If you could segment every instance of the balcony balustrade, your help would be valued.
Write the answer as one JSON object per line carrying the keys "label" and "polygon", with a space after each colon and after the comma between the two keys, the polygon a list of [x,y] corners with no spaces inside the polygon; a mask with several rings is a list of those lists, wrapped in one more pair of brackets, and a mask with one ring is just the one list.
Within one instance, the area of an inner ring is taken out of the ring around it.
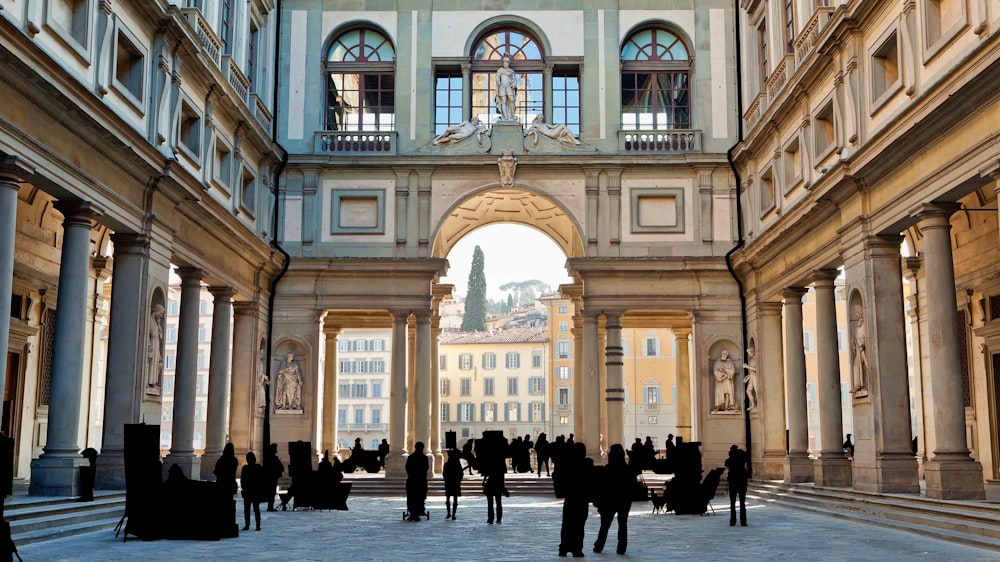
{"label": "balcony balustrade", "polygon": [[364,153],[395,154],[396,149],[395,144],[396,132],[357,132],[335,131],[324,131],[316,134],[316,151],[326,153]]}
{"label": "balcony balustrade", "polygon": [[663,130],[635,131],[619,131],[620,151],[632,153],[638,152],[645,153],[688,153],[701,151],[700,142],[701,130]]}

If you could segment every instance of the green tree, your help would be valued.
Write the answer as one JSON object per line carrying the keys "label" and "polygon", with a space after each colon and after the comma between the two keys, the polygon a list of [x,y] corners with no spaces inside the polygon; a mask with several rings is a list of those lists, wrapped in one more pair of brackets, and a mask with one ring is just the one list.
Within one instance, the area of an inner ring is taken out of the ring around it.
{"label": "green tree", "polygon": [[485,331],[485,324],[487,307],[486,284],[484,269],[484,255],[481,249],[477,244],[474,251],[471,268],[468,280],[468,290],[465,302],[465,306],[461,328],[462,331]]}
{"label": "green tree", "polygon": [[511,312],[514,308],[514,304],[513,295],[508,293],[508,297],[506,307],[506,312]]}

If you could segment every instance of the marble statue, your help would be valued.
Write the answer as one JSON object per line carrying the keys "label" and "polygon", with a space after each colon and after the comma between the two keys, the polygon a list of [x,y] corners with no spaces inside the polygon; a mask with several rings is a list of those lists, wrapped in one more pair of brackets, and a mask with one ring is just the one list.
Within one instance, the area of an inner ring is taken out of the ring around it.
{"label": "marble statue", "polygon": [[519,80],[517,75],[513,70],[509,68],[510,60],[510,56],[504,55],[502,58],[502,67],[497,70],[496,75],[496,80],[497,88],[495,96],[495,103],[497,111],[500,116],[501,120],[511,121],[516,119],[515,114],[515,107],[517,91],[519,86]]}
{"label": "marble statue", "polygon": [[533,136],[535,145],[538,141],[538,135],[540,134],[566,144],[580,145],[581,143],[572,133],[565,124],[549,124],[544,121],[544,117],[540,114],[538,114],[524,132],[525,137]]}
{"label": "marble statue", "polygon": [[464,121],[456,125],[448,127],[444,132],[433,139],[433,144],[438,146],[455,144],[475,134],[478,142],[482,146],[482,136],[490,136],[490,130],[488,126],[480,121],[477,117],[473,117],[470,121]]}
{"label": "marble statue", "polygon": [[757,384],[758,370],[756,364],[755,352],[752,348],[747,350],[748,359],[747,363],[743,366],[747,373],[744,378],[745,388],[745,393],[748,400],[750,411],[756,411],[758,404],[758,395]]}
{"label": "marble statue", "polygon": [[852,358],[852,385],[854,390],[859,390],[867,387],[867,372],[868,368],[867,347],[867,337],[864,322],[864,309],[863,305],[857,304],[854,308],[856,319],[856,324],[854,334],[851,342]]}
{"label": "marble statue", "polygon": [[517,165],[517,159],[513,156],[513,152],[510,149],[502,151],[501,155],[498,159],[498,164],[500,176],[500,180],[502,187],[514,187],[514,176]]}
{"label": "marble statue", "polygon": [[153,308],[150,317],[150,325],[147,342],[147,367],[146,390],[155,393],[159,391],[161,384],[163,367],[164,327],[165,308],[157,303]]}
{"label": "marble statue", "polygon": [[739,407],[735,400],[735,391],[734,380],[736,368],[727,350],[723,350],[719,359],[716,360],[713,366],[713,375],[716,381],[715,388],[715,407],[712,411],[716,412],[739,411]]}
{"label": "marble statue", "polygon": [[264,353],[262,349],[259,353],[259,366],[257,378],[255,402],[257,413],[262,416],[267,405],[266,400],[267,385],[269,384],[270,380],[266,372],[265,367]]}
{"label": "marble statue", "polygon": [[286,356],[286,358],[279,366],[277,374],[277,389],[275,401],[275,411],[286,410],[292,411],[301,410],[301,400],[302,378],[298,364],[295,362],[293,353],[289,352]]}

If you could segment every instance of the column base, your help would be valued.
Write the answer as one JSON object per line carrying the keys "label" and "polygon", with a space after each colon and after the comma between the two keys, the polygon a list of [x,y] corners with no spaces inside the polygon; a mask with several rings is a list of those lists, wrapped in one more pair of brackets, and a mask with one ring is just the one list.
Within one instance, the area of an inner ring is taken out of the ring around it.
{"label": "column base", "polygon": [[932,460],[924,464],[924,470],[926,486],[926,497],[934,499],[957,500],[978,500],[985,499],[985,491],[982,464],[970,459],[968,460],[942,461]]}
{"label": "column base", "polygon": [[201,475],[201,458],[191,453],[169,453],[163,460],[163,476],[164,482],[168,477],[170,467],[176,464],[182,469],[184,475],[189,478],[195,479],[199,479]]}
{"label": "column base", "polygon": [[753,477],[756,479],[771,480],[780,480],[784,478],[784,470],[785,454],[783,450],[781,451],[764,451],[762,460],[755,464]]}
{"label": "column base", "polygon": [[815,475],[813,460],[809,458],[807,454],[803,453],[798,453],[787,456],[784,461],[784,481],[787,483],[800,483],[813,482]]}
{"label": "column base", "polygon": [[841,487],[847,487],[852,486],[853,480],[853,473],[851,461],[847,458],[834,456],[826,457],[820,457],[814,460],[814,482],[816,486]]}
{"label": "column base", "polygon": [[387,477],[406,477],[405,464],[408,455],[400,453],[391,453],[386,457],[385,466],[385,472]]}
{"label": "column base", "polygon": [[30,462],[31,474],[29,489],[29,495],[38,496],[78,496],[80,488],[79,467],[90,464],[88,460],[80,455],[70,456],[48,456],[44,453],[38,458]]}
{"label": "column base", "polygon": [[95,489],[100,490],[125,490],[125,470],[124,457],[122,451],[114,452],[101,452],[96,461],[97,466],[95,484]]}
{"label": "column base", "polygon": [[221,458],[222,454],[221,452],[205,452],[200,458],[200,470],[199,479],[207,481],[215,481],[214,468],[217,461]]}
{"label": "column base", "polygon": [[855,490],[874,493],[919,493],[919,474],[916,459],[909,453],[887,456],[876,459],[876,466],[872,468],[860,467],[855,464],[853,486]]}
{"label": "column base", "polygon": [[432,472],[439,474],[443,472],[443,465],[445,461],[445,455],[440,451],[436,451],[433,456],[431,467]]}

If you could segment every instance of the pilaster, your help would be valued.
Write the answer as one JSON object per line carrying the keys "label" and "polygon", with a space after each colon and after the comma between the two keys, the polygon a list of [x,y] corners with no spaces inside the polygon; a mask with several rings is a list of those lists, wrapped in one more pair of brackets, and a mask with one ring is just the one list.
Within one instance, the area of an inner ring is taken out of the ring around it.
{"label": "pilaster", "polygon": [[763,302],[758,304],[760,319],[760,337],[757,343],[756,351],[758,355],[756,380],[758,396],[756,410],[762,432],[763,453],[761,470],[755,473],[758,478],[779,479],[784,476],[784,461],[786,453],[785,441],[784,380],[781,316],[782,306],[780,302]]}
{"label": "pilaster", "polygon": [[677,418],[676,429],[677,435],[687,442],[692,440],[691,378],[689,346],[692,330],[687,328],[676,328],[672,330],[675,339],[677,354],[676,360],[677,412]]}

